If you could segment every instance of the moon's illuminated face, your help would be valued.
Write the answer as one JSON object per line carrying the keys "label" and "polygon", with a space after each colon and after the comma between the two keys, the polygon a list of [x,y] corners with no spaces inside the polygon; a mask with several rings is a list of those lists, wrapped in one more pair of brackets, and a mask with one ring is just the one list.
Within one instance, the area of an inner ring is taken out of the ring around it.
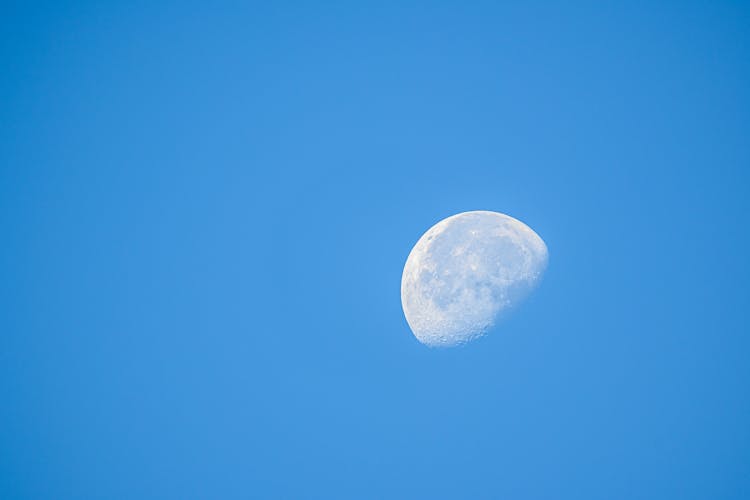
{"label": "moon's illuminated face", "polygon": [[546,268],[548,257],[547,247],[541,238],[531,229],[520,221],[501,213],[486,211],[471,211],[448,217],[430,228],[419,240],[409,255],[402,275],[401,292],[402,306],[408,323],[418,340],[429,346],[451,346],[467,342],[486,333],[503,313],[519,303],[538,283]]}

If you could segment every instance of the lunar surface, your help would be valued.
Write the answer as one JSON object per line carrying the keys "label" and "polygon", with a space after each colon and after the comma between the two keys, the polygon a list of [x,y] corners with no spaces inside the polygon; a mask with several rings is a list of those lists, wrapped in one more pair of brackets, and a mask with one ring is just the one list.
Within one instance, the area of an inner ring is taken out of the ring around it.
{"label": "lunar surface", "polygon": [[410,253],[403,271],[401,286],[402,306],[409,326],[419,341],[430,346],[452,346],[462,344],[482,336],[495,325],[498,319],[522,301],[538,284],[547,266],[548,252],[544,241],[530,228],[520,221],[501,213],[486,211],[471,211],[448,217],[430,228],[419,240]]}

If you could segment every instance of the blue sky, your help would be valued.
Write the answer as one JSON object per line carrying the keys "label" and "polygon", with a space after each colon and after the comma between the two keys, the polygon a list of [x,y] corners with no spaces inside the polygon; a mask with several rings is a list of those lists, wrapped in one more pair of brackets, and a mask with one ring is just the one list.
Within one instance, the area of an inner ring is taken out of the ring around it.
{"label": "blue sky", "polygon": [[[3,6],[0,46],[4,70],[0,73],[0,498],[283,498],[742,499],[750,497],[749,251],[750,9],[741,2],[557,3],[435,2],[175,3],[59,2]],[[434,223],[457,212],[482,209],[504,212],[529,224],[547,243],[551,257],[545,280],[532,297],[493,334],[457,350],[429,350],[412,337],[400,308],[400,272],[413,243]]]}

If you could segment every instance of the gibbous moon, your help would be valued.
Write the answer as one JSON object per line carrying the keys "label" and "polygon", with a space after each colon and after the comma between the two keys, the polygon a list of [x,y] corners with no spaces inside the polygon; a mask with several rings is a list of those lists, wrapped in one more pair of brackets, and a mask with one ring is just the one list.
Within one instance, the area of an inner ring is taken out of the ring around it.
{"label": "gibbous moon", "polygon": [[548,252],[544,241],[530,228],[518,220],[500,213],[488,211],[472,211],[457,214],[441,221],[428,230],[418,241],[408,256],[403,272],[401,286],[402,307],[408,323],[417,339],[428,346],[452,346],[465,343],[481,336],[494,326],[501,316],[523,300],[538,284],[547,266]]}

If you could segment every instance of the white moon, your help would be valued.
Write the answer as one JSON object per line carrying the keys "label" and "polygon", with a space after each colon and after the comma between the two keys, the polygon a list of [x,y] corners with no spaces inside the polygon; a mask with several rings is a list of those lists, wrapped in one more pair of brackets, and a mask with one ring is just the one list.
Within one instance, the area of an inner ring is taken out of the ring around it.
{"label": "white moon", "polygon": [[530,228],[523,223],[507,215],[489,211],[471,211],[448,217],[430,228],[419,240],[410,253],[403,271],[401,286],[401,302],[408,324],[419,342],[431,346],[451,346],[461,344],[482,336],[493,326],[502,314],[518,304],[539,282],[547,266],[548,252],[544,241]]}

